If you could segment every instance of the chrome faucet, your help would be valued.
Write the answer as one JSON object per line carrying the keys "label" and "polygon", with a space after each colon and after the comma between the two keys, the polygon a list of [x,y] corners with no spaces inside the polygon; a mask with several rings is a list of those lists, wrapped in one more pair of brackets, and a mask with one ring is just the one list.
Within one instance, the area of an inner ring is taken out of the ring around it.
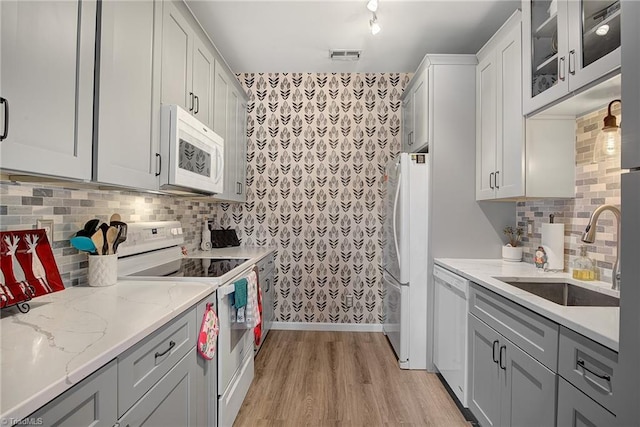
{"label": "chrome faucet", "polygon": [[594,243],[595,239],[597,222],[601,213],[607,210],[612,212],[616,218],[617,228],[616,237],[617,243],[616,258],[612,272],[612,289],[616,290],[620,290],[620,270],[619,265],[621,241],[621,211],[616,207],[612,205],[602,205],[595,209],[591,216],[588,224],[582,236],[581,240],[586,243]]}

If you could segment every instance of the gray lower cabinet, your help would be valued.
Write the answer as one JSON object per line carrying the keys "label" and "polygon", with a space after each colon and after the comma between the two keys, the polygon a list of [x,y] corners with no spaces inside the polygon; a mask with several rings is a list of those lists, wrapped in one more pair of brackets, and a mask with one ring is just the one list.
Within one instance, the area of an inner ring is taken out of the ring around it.
{"label": "gray lower cabinet", "polygon": [[553,426],[555,422],[556,384],[556,375],[499,333],[473,315],[469,315],[470,355],[470,398],[469,407],[482,426]]}
{"label": "gray lower cabinet", "polygon": [[101,427],[110,427],[114,425],[117,419],[117,367],[115,359],[84,380],[28,417],[31,424],[39,424],[47,426],[74,427],[84,426]]}
{"label": "gray lower cabinet", "polygon": [[469,315],[469,339],[470,383],[469,408],[482,426],[500,426],[500,388],[501,384],[500,379],[501,374],[498,351],[501,336],[493,329],[472,315]]}
{"label": "gray lower cabinet", "polygon": [[580,426],[599,427],[607,427],[616,425],[616,417],[610,412],[569,383],[564,379],[560,377],[558,384],[558,404],[557,427],[576,427]]}
{"label": "gray lower cabinet", "polygon": [[0,168],[19,172],[86,180],[91,179],[96,4],[96,0],[67,1],[56,0],[47,2],[24,1],[0,1],[0,123]]}
{"label": "gray lower cabinet", "polygon": [[29,419],[41,419],[43,425],[67,426],[71,427],[88,426],[97,427],[106,426],[215,426],[217,417],[216,361],[204,361],[196,351],[196,337],[199,332],[199,323],[195,321],[197,315],[201,320],[207,300],[215,303],[215,293],[125,352],[105,366],[31,415]]}
{"label": "gray lower cabinet", "polygon": [[119,425],[134,427],[140,426],[159,427],[192,426],[196,425],[196,374],[197,370],[196,357],[196,351],[195,346],[159,381],[118,420]]}
{"label": "gray lower cabinet", "polygon": [[142,0],[138,1],[104,1],[100,3],[101,11],[98,68],[98,86],[96,92],[96,151],[93,178],[97,182],[153,190],[158,190],[157,172],[160,165],[156,155],[159,151],[160,127],[160,54],[162,7],[162,1]]}

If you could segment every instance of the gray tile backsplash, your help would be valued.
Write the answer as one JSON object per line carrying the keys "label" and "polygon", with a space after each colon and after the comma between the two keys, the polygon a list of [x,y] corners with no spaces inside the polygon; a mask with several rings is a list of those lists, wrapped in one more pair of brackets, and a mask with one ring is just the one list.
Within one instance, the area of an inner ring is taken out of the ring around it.
{"label": "gray tile backsplash", "polygon": [[[616,156],[599,163],[592,163],[593,151],[597,136],[600,132],[608,109],[604,108],[577,118],[576,123],[576,197],[572,199],[548,199],[518,202],[516,207],[518,225],[526,228],[527,220],[534,220],[534,235],[523,239],[526,262],[533,262],[533,255],[541,240],[541,224],[549,221],[549,214],[555,214],[555,222],[565,223],[565,271],[571,271],[572,263],[579,255],[579,247],[584,244],[588,246],[588,256],[596,262],[602,280],[610,280],[612,267],[616,257],[616,226],[614,216],[608,212],[603,214],[598,224],[598,230],[595,243],[587,245],[580,240],[582,234],[594,209],[601,204],[612,204],[620,207],[620,155]],[[620,124],[620,112],[619,104],[615,104],[613,110]]]}
{"label": "gray tile backsplash", "polygon": [[196,250],[199,243],[202,226],[205,217],[215,219],[216,206],[212,201],[202,198],[187,198],[155,194],[92,189],[73,189],[27,183],[5,182],[0,182],[0,230],[5,231],[35,228],[37,219],[50,219],[54,220],[53,252],[65,286],[69,286],[86,283],[87,255],[79,252],[69,244],[69,238],[90,219],[97,218],[106,222],[114,212],[119,213],[125,222],[179,220],[184,230],[185,246],[191,251]]}

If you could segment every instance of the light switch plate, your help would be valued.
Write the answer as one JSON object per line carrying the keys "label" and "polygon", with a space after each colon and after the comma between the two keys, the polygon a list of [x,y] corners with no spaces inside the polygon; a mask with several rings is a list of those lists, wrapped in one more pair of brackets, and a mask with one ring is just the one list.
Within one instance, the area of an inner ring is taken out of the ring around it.
{"label": "light switch plate", "polygon": [[528,237],[532,237],[533,236],[533,232],[534,224],[533,220],[527,220],[527,235]]}
{"label": "light switch plate", "polygon": [[38,229],[44,229],[46,233],[49,244],[53,244],[54,222],[53,220],[47,220],[41,219],[43,220],[37,220],[36,227]]}

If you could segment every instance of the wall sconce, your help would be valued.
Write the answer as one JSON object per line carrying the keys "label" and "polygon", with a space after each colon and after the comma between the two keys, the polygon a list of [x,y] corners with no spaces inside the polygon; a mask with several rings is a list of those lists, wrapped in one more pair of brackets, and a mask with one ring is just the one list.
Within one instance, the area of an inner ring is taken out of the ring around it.
{"label": "wall sconce", "polygon": [[612,157],[619,155],[621,143],[621,127],[618,126],[616,117],[611,112],[612,105],[618,101],[621,105],[621,100],[617,99],[609,103],[607,116],[604,119],[604,125],[597,137],[593,153],[593,158],[592,163],[597,163]]}

